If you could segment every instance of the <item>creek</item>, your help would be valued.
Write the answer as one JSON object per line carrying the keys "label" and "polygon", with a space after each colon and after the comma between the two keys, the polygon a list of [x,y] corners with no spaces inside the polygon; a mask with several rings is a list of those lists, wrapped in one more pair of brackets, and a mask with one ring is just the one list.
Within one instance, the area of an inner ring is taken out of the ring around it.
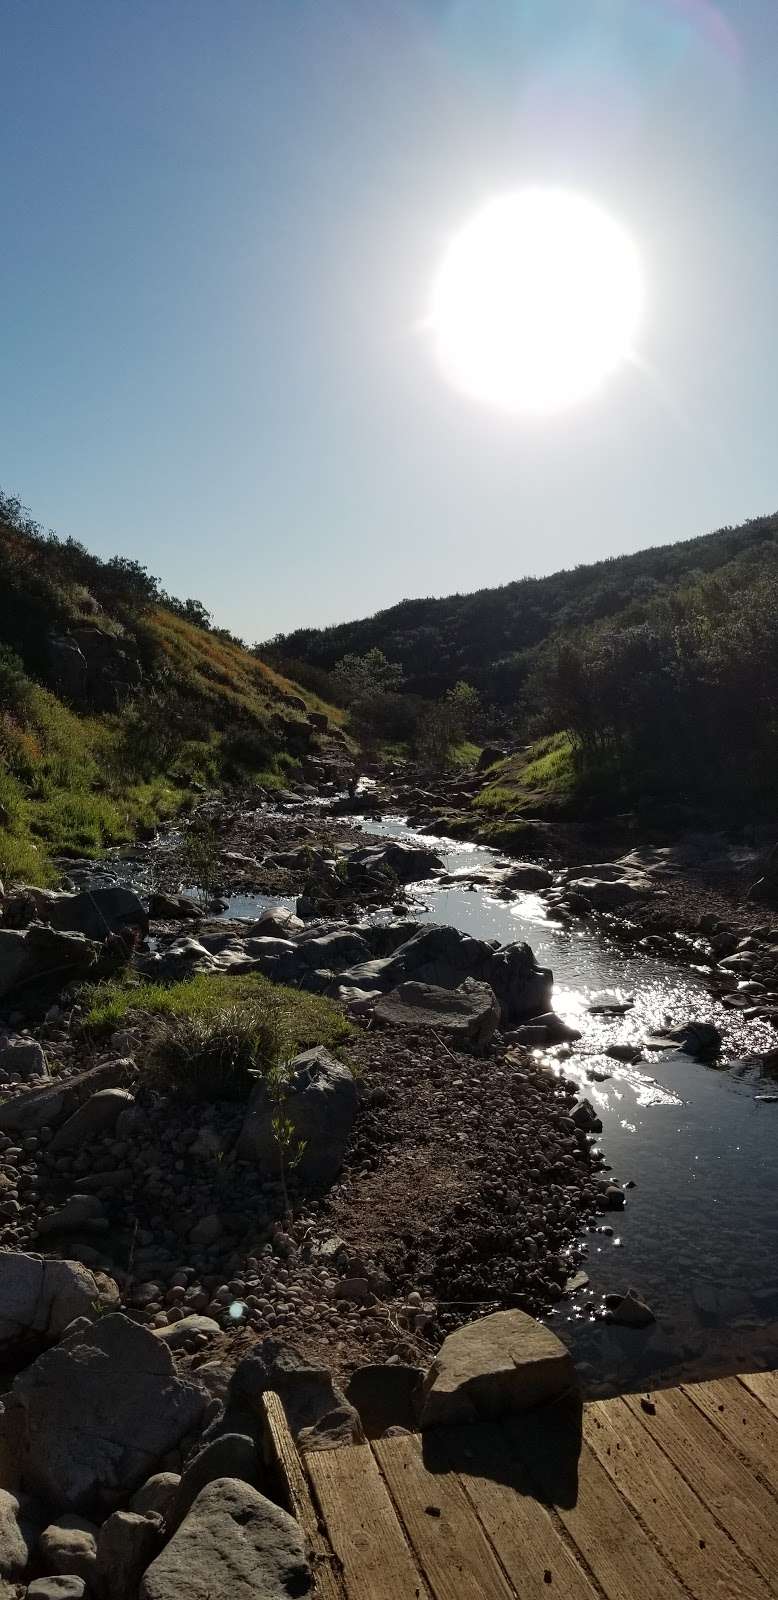
{"label": "creek", "polygon": [[[571,1345],[588,1393],[609,1393],[778,1365],[778,1106],[754,1098],[774,1086],[759,1073],[758,1053],[775,1045],[775,1032],[765,1023],[748,1021],[711,998],[699,973],[621,947],[587,925],[554,923],[539,896],[524,893],[505,903],[484,888],[442,887],[433,880],[411,888],[418,919],[450,924],[476,937],[530,943],[540,964],[553,968],[555,1011],[583,1033],[566,1060],[549,1054],[553,1068],[576,1082],[600,1115],[604,1127],[598,1141],[619,1182],[633,1182],[623,1213],[608,1213],[601,1221],[614,1232],[586,1234],[581,1265],[591,1284],[552,1312],[552,1322]],[[713,1067],[684,1054],[653,1051],[637,1066],[626,1066],[603,1054],[608,1044],[641,1042],[667,1021],[674,1024],[693,1018],[714,1022],[723,1034],[722,1053]],[[397,818],[359,819],[364,832],[430,844],[442,854],[447,874],[504,864],[506,859],[487,848],[415,833]],[[591,1320],[584,1303],[633,1285],[657,1315],[653,1327],[639,1331]],[[586,1007],[600,992],[614,992],[635,1003],[622,1017],[589,1014]],[[601,1082],[587,1076],[592,1070],[611,1074]]]}

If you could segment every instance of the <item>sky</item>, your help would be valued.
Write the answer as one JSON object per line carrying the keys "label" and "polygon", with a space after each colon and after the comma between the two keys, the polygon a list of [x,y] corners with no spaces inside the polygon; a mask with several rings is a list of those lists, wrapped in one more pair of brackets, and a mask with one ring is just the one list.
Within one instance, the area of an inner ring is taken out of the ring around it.
{"label": "sky", "polygon": [[[698,534],[778,507],[778,206],[778,7],[774,0],[332,0],[0,0],[0,189],[4,235],[0,252],[0,486],[19,496],[38,521],[106,556],[119,552],[142,561],[174,595],[200,597],[218,620],[249,640],[369,614],[404,597],[471,590]],[[439,368],[427,326],[432,282],[452,236],[490,199],[530,186],[559,187],[587,196],[629,231],[641,258],[646,303],[634,355],[589,399],[550,417],[500,412],[453,388]]]}

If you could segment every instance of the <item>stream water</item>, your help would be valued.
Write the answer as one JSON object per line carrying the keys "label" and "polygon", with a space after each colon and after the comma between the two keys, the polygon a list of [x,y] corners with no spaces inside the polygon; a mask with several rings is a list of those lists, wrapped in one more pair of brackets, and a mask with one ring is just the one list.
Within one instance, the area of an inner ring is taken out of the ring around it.
{"label": "stream water", "polygon": [[[438,887],[434,880],[412,888],[418,919],[450,924],[475,936],[530,943],[539,962],[555,972],[554,1008],[582,1031],[582,1040],[556,1069],[577,1082],[602,1119],[601,1147],[619,1182],[633,1181],[624,1211],[601,1218],[613,1235],[597,1232],[585,1236],[581,1265],[591,1285],[556,1309],[551,1318],[572,1349],[589,1393],[610,1392],[778,1364],[778,1106],[754,1098],[772,1087],[749,1057],[775,1045],[775,1033],[765,1024],[746,1021],[711,998],[696,972],[624,950],[592,930],[553,922],[539,897],[526,893],[507,903],[483,888]],[[649,1052],[638,1067],[622,1065],[603,1054],[608,1043],[641,1041],[668,1020],[674,1024],[692,1018],[715,1021],[725,1041],[717,1064],[711,1067],[680,1053]],[[416,834],[397,819],[360,820],[365,832],[429,843],[441,853],[448,873],[505,862],[488,848]],[[584,1310],[585,1301],[633,1285],[655,1311],[656,1324],[640,1332],[591,1320]],[[615,991],[635,1003],[623,1017],[592,1015],[585,1008],[602,991]],[[589,1079],[591,1069],[611,1074],[604,1082]]]}

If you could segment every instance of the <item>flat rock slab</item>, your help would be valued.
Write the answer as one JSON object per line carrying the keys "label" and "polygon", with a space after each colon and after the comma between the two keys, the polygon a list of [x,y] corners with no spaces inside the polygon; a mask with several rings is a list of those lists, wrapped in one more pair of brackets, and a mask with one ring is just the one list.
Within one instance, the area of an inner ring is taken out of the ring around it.
{"label": "flat rock slab", "polygon": [[204,1487],[174,1537],[145,1573],[140,1586],[139,1600],[208,1600],[300,1600],[312,1594],[312,1577],[305,1555],[302,1532],[296,1520],[245,1482],[223,1477]]}
{"label": "flat rock slab", "polygon": [[442,1424],[455,1425],[499,1418],[504,1415],[522,1412],[549,1401],[577,1387],[575,1371],[569,1350],[546,1326],[519,1310],[502,1311],[464,1326],[447,1337],[427,1377],[421,1424],[423,1430]]}
{"label": "flat rock slab", "polygon": [[50,1259],[28,1254],[3,1251],[0,1255],[0,1353],[10,1350],[28,1338],[37,1337],[56,1339],[76,1317],[93,1315],[101,1297],[95,1278],[81,1263]]}
{"label": "flat rock slab", "polygon": [[429,1028],[445,1034],[449,1040],[467,1047],[480,1048],[487,1044],[500,1024],[500,1008],[493,991],[488,984],[469,979],[457,989],[451,990],[420,982],[408,981],[378,1001],[374,1011],[375,1020],[387,1026],[400,1026],[414,1030]]}

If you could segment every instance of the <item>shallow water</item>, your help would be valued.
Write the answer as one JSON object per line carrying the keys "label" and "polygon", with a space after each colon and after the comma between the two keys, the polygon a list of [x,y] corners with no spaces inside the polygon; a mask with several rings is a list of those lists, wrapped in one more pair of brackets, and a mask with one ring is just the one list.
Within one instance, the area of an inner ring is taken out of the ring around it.
{"label": "shallow water", "polygon": [[[554,924],[537,895],[522,895],[507,904],[482,888],[436,887],[433,880],[411,890],[419,919],[451,924],[475,936],[531,943],[539,962],[554,969],[554,1009],[582,1030],[583,1038],[557,1069],[578,1082],[604,1122],[600,1144],[617,1180],[634,1182],[623,1213],[609,1213],[600,1220],[613,1234],[591,1233],[583,1242],[581,1262],[591,1285],[552,1314],[552,1322],[571,1345],[589,1393],[604,1393],[778,1364],[778,1104],[760,1103],[754,1095],[769,1087],[746,1058],[775,1045],[775,1033],[765,1024],[748,1022],[711,999],[695,971],[624,950],[592,930]],[[667,1021],[675,1023],[692,1018],[715,1021],[724,1038],[720,1061],[709,1067],[683,1054],[648,1052],[638,1067],[625,1067],[602,1054],[607,1043],[640,1041]],[[500,863],[505,859],[487,848],[418,835],[397,819],[363,820],[363,831],[431,843],[443,856],[448,872]],[[622,1329],[588,1317],[584,1302],[633,1285],[652,1307],[657,1323],[647,1330]],[[623,1017],[592,1016],[585,1006],[600,991],[618,991],[636,1003]],[[591,1068],[612,1074],[602,1083],[586,1077]]]}

